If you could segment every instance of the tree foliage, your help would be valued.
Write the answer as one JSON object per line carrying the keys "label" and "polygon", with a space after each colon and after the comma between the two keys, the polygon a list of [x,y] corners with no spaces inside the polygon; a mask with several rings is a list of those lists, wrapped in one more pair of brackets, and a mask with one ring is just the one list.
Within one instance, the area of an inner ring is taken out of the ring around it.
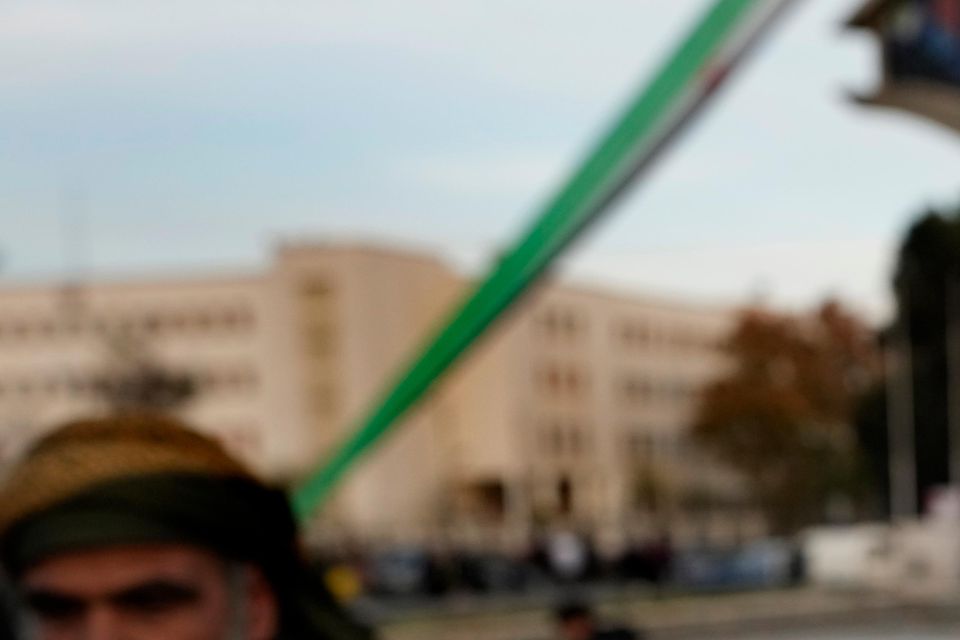
{"label": "tree foliage", "polygon": [[[903,352],[908,338],[911,368],[917,495],[917,504],[922,506],[931,488],[948,482],[948,398],[949,372],[947,350],[947,328],[949,323],[960,323],[960,210],[940,211],[930,210],[919,216],[909,228],[899,249],[893,284],[896,301],[896,319],[883,333],[887,347]],[[878,383],[859,408],[857,424],[858,436],[869,456],[872,470],[878,483],[887,483],[886,386]]]}
{"label": "tree foliage", "polygon": [[829,504],[840,497],[852,498],[859,493],[859,465],[852,419],[859,395],[867,388],[877,369],[878,361],[871,329],[837,302],[829,301],[809,315],[798,317],[755,308],[744,312],[728,343],[729,371],[706,388],[693,425],[693,435],[705,448],[745,475],[754,491],[754,496],[775,530],[785,533],[825,517]]}

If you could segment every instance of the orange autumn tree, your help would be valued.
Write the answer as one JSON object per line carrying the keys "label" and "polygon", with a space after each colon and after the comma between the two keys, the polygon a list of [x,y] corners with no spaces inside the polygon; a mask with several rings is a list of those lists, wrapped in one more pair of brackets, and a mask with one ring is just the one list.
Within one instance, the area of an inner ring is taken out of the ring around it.
{"label": "orange autumn tree", "polygon": [[879,360],[872,331],[860,319],[831,300],[809,315],[794,316],[753,308],[742,315],[726,346],[731,363],[726,373],[706,387],[694,421],[693,435],[701,446],[743,474],[750,484],[754,497],[775,532],[788,534],[807,524],[824,521],[832,505],[853,504],[863,493],[861,466],[852,421],[856,402],[877,374]]}

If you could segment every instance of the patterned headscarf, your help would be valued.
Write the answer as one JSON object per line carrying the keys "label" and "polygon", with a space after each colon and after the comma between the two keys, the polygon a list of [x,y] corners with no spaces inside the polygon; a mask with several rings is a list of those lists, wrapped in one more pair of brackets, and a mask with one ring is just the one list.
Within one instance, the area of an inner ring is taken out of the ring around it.
{"label": "patterned headscarf", "polygon": [[0,559],[7,573],[14,577],[33,564],[56,553],[87,548],[149,542],[179,542],[207,548],[227,560],[253,563],[262,569],[277,594],[281,609],[280,638],[354,640],[371,638],[370,632],[352,620],[337,606],[317,576],[307,570],[298,549],[296,526],[284,493],[267,487],[214,441],[169,418],[151,414],[126,414],[106,418],[76,421],[55,430],[32,447],[0,487]]}

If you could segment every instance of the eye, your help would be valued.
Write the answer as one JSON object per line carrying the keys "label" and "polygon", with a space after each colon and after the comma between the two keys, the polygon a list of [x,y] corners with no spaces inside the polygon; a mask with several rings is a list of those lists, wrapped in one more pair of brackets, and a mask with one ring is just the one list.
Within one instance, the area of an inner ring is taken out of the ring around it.
{"label": "eye", "polygon": [[26,593],[24,598],[27,609],[42,622],[62,622],[80,617],[86,609],[86,604],[80,599],[56,593],[37,591]]}
{"label": "eye", "polygon": [[192,586],[165,582],[158,582],[135,587],[118,594],[111,599],[116,606],[129,612],[149,614],[166,612],[196,602],[199,598],[199,591]]}

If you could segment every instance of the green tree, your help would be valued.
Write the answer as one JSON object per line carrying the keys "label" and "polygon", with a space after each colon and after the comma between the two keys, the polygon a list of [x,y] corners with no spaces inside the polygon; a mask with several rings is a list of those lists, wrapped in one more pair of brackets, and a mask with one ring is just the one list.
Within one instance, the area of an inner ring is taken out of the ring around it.
{"label": "green tree", "polygon": [[830,300],[810,315],[798,317],[757,309],[746,310],[726,345],[731,364],[727,373],[706,387],[693,426],[694,437],[705,449],[745,475],[773,530],[787,534],[806,524],[823,521],[832,502],[859,499],[863,493],[859,459],[852,419],[858,397],[863,393],[876,373],[878,359],[871,329],[837,303]]}
{"label": "green tree", "polygon": [[[896,299],[896,321],[884,330],[882,339],[889,348],[906,351],[904,341],[908,338],[911,367],[917,498],[917,504],[922,506],[931,488],[948,482],[948,409],[949,361],[947,353],[947,329],[949,323],[960,324],[960,209],[950,210],[928,210],[918,217],[907,231],[898,252],[893,287]],[[857,424],[858,437],[869,457],[871,469],[877,481],[886,488],[888,450],[886,416],[886,385],[878,384],[859,406]]]}

